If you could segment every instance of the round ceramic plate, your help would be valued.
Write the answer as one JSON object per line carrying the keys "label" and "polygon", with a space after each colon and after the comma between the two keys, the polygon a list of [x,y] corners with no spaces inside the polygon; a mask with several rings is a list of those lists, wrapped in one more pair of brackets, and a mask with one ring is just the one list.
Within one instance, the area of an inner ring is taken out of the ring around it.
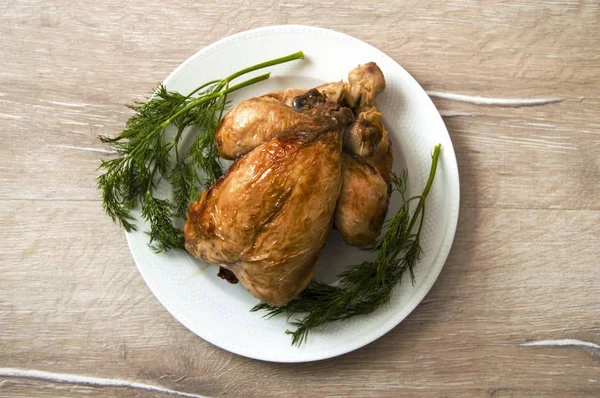
{"label": "round ceramic plate", "polygon": [[[161,303],[176,319],[200,337],[217,346],[240,355],[262,360],[280,362],[299,362],[319,360],[341,355],[361,347],[377,339],[401,322],[427,294],[440,272],[450,250],[456,227],[459,208],[459,179],[455,156],[450,138],[440,115],[423,89],[398,63],[374,47],[342,33],[314,27],[289,25],[259,28],[230,36],[201,50],[178,67],[164,82],[168,89],[187,93],[204,82],[223,77],[251,65],[302,50],[306,59],[268,68],[272,73],[270,79],[237,92],[231,98],[234,104],[243,99],[290,87],[312,87],[322,83],[345,79],[349,71],[361,63],[374,61],[381,67],[387,82],[387,89],[376,101],[391,135],[395,158],[394,169],[397,173],[407,167],[409,174],[409,195],[420,194],[425,184],[431,163],[431,153],[435,144],[442,143],[442,151],[435,181],[427,201],[424,229],[421,238],[423,253],[415,270],[415,285],[407,278],[396,288],[389,304],[372,314],[330,324],[323,329],[311,332],[306,343],[299,347],[291,346],[291,337],[284,332],[291,327],[284,316],[268,319],[249,311],[258,301],[239,284],[233,286],[216,276],[218,268],[196,259],[182,251],[175,250],[165,254],[155,254],[147,245],[146,224],[137,216],[138,232],[126,234],[133,257],[145,281]],[[332,232],[317,264],[316,278],[331,283],[336,282],[336,275],[346,267],[374,257],[371,252],[352,247],[344,243],[337,232]],[[389,215],[399,207],[397,195],[392,197]]]}

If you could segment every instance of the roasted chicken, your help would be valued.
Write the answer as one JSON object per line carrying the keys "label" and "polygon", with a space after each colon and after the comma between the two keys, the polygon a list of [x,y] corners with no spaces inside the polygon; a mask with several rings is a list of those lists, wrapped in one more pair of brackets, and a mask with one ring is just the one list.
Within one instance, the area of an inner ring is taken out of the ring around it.
{"label": "roasted chicken", "polygon": [[366,246],[370,244],[379,236],[386,214],[388,206],[388,186],[376,169],[359,157],[345,153],[342,154],[342,188],[335,215],[335,225],[346,242],[356,246]]}
{"label": "roasted chicken", "polygon": [[[226,114],[217,130],[216,137],[217,146],[220,156],[226,159],[234,159],[248,152],[261,143],[277,136],[287,129],[309,122],[306,115],[298,114],[300,110],[294,103],[294,99],[306,93],[306,89],[290,88],[285,90],[270,93],[263,96],[243,101]],[[352,107],[358,116],[356,122],[348,128],[344,136],[344,149],[359,156],[371,156],[382,137],[382,128],[381,115],[375,108],[375,97],[385,89],[385,80],[381,71],[376,64],[371,62],[357,67],[349,73],[347,84],[341,81],[324,84],[314,88],[325,96],[327,100]]]}
{"label": "roasted chicken", "polygon": [[[289,129],[310,125],[318,117],[319,107],[314,106],[315,99],[319,101],[324,97],[328,101],[351,106],[357,116],[354,122],[347,126],[343,134],[343,150],[362,158],[361,166],[368,162],[380,175],[379,179],[375,179],[372,173],[360,172],[361,167],[355,166],[344,172],[344,181],[348,181],[349,189],[343,189],[338,205],[335,225],[347,242],[359,246],[365,246],[372,243],[380,232],[387,207],[387,200],[380,200],[379,191],[370,195],[362,194],[359,189],[354,189],[360,184],[356,181],[365,181],[366,186],[382,187],[380,183],[381,177],[386,184],[390,180],[393,156],[388,133],[381,119],[383,115],[375,108],[375,97],[385,89],[385,80],[381,71],[377,65],[371,62],[357,67],[349,73],[347,84],[341,81],[324,84],[309,91],[293,88],[267,94],[261,97],[248,99],[235,107],[225,116],[217,132],[217,146],[222,158],[234,159],[251,150],[261,143],[279,136]],[[362,201],[366,201],[362,207],[345,208],[350,205]],[[373,217],[374,213],[383,214],[383,217]],[[352,162],[345,161],[343,167]],[[360,175],[351,176],[352,172]],[[377,185],[371,181],[377,180]]]}
{"label": "roasted chicken", "polygon": [[382,139],[384,128],[381,118],[382,114],[373,106],[367,108],[359,113],[355,122],[348,126],[345,130],[343,138],[343,145],[345,150],[353,154],[360,156],[371,156]]}
{"label": "roasted chicken", "polygon": [[386,83],[383,74],[375,62],[370,62],[359,66],[351,71],[348,76],[348,88],[346,98],[348,105],[354,109],[359,110],[365,107],[373,106],[375,103],[375,98],[386,89]]}
{"label": "roasted chicken", "polygon": [[298,113],[298,118],[307,117],[307,121],[286,129],[235,161],[226,174],[205,191],[197,202],[190,205],[185,226],[185,249],[195,256],[233,271],[245,288],[257,298],[270,304],[279,306],[287,303],[303,290],[312,278],[317,257],[331,229],[334,211],[340,194],[342,169],[342,131],[354,118],[351,110],[325,100],[323,95],[313,95],[303,103],[303,113]]}

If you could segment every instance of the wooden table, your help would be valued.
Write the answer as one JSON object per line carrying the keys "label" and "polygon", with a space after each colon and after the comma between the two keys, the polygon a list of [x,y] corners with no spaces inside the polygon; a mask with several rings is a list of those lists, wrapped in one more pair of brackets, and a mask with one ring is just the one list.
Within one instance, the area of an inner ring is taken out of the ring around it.
{"label": "wooden table", "polygon": [[[442,396],[547,397],[600,396],[600,9],[598,1],[559,0],[506,2],[448,1],[371,2],[327,0],[316,6],[300,0],[207,2],[182,0],[38,1],[0,0],[0,221],[0,397],[29,396],[188,396]],[[461,213],[454,246],[442,274],[425,300],[405,321],[381,339],[357,351],[332,360],[303,364],[271,364],[243,358],[212,346],[184,328],[155,299],[137,272],[121,230],[103,214],[95,184],[96,168],[104,153],[96,135],[118,133],[129,114],[124,104],[147,93],[185,59],[204,46],[229,34],[265,24],[308,23],[346,32],[380,48],[404,66],[432,96],[444,116],[457,153],[461,177]]]}

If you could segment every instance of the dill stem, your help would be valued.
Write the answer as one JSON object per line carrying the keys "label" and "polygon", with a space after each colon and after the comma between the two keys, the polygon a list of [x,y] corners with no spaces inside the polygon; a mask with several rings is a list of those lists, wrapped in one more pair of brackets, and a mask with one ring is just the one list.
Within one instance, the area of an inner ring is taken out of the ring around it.
{"label": "dill stem", "polygon": [[302,51],[297,52],[289,55],[264,62],[245,68],[235,73],[224,79],[224,81],[230,82],[236,78],[250,72],[279,64],[288,62],[299,59],[303,59],[304,55]]}
{"label": "dill stem", "polygon": [[[425,201],[428,195],[433,183],[437,168],[437,166],[441,149],[441,144],[437,144],[434,148],[432,156],[432,163],[428,179],[424,190],[423,191],[422,195],[410,198],[404,203],[407,203],[415,199],[419,198],[419,201],[408,227],[406,230],[406,236],[409,236],[418,218],[420,218],[420,223],[416,239],[417,242],[423,225],[424,217],[419,217],[425,205]],[[404,248],[404,246],[400,245],[394,251],[390,257],[392,260],[396,258]],[[378,269],[378,278],[384,278],[381,271]]]}
{"label": "dill stem", "polygon": [[228,85],[231,81],[243,75],[257,70],[287,62],[304,58],[304,55],[302,51],[297,52],[289,55],[264,62],[245,68],[229,76],[224,79],[218,79],[207,82],[192,91],[188,94],[186,98],[189,98],[196,93],[202,89],[210,85],[214,84],[219,83],[217,90],[218,91],[223,87]]}
{"label": "dill stem", "polygon": [[[421,252],[419,240],[424,221],[426,199],[432,187],[440,157],[441,145],[439,144],[434,147],[428,180],[422,194],[405,200],[404,195],[406,191],[406,173],[394,181],[396,191],[401,193],[404,204],[393,218],[393,223],[383,237],[378,240],[375,247],[379,251],[376,261],[364,262],[341,274],[339,286],[331,286],[315,280],[294,300],[282,307],[275,307],[265,303],[261,303],[252,308],[252,312],[266,310],[267,319],[284,313],[295,330],[286,330],[286,334],[292,335],[292,345],[300,345],[307,341],[309,332],[330,322],[349,319],[355,316],[371,313],[390,301],[394,287],[401,283],[403,274],[408,270],[414,283],[413,268],[418,260]],[[412,216],[410,216],[409,203],[418,198],[419,202]],[[290,318],[297,314],[305,314],[291,323]],[[416,227],[418,222],[418,230],[415,234],[410,232]],[[410,222],[405,218],[410,217]]]}
{"label": "dill stem", "polygon": [[441,144],[439,144],[434,147],[432,158],[432,163],[427,183],[416,208],[410,223],[407,229],[407,234],[410,234],[417,220],[420,213],[424,207],[425,201],[428,195],[433,183],[437,168],[437,166],[441,149]]}
{"label": "dill stem", "polygon": [[203,84],[195,89],[186,96],[186,99],[189,98],[197,92],[206,87],[210,85],[218,83],[222,81],[223,80],[217,79],[216,79]]}
{"label": "dill stem", "polygon": [[[195,107],[218,98],[223,97],[232,92],[261,81],[266,80],[270,77],[270,72],[265,74],[260,75],[233,86],[229,86],[229,82],[245,74],[268,67],[304,58],[302,50],[289,55],[264,62],[245,68],[221,80],[213,80],[203,84],[187,95],[186,98],[189,98],[202,89],[213,84],[219,83],[214,93],[199,97],[191,100],[190,103],[158,126],[153,133],[161,132],[178,117]],[[130,154],[136,153],[134,149]],[[226,87],[224,91],[222,87]]]}
{"label": "dill stem", "polygon": [[191,109],[195,107],[218,98],[222,97],[227,94],[238,90],[242,88],[264,80],[266,80],[270,77],[270,73],[266,73],[245,81],[236,85],[230,87],[224,90],[194,99],[186,106],[177,112],[172,116],[163,122],[156,130],[161,130],[165,128],[170,124],[178,117],[187,112]]}

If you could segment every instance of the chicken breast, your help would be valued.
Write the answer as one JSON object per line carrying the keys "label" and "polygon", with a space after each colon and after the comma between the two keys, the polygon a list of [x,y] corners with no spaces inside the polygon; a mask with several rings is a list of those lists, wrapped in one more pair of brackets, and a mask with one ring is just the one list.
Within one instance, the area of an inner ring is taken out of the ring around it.
{"label": "chicken breast", "polygon": [[342,188],[335,215],[335,224],[344,240],[349,244],[361,247],[371,245],[380,234],[387,211],[389,199],[387,183],[382,178],[378,171],[360,158],[343,152],[342,159]]}
{"label": "chicken breast", "polygon": [[272,305],[285,305],[304,289],[313,277],[315,262],[331,228],[334,212],[341,188],[341,133],[345,125],[353,120],[352,111],[332,103],[320,103],[319,118],[313,119],[313,123],[289,129],[278,137],[264,143],[236,161],[225,175],[205,191],[197,202],[190,205],[184,231],[186,250],[195,256],[233,271],[244,287],[257,298]]}

